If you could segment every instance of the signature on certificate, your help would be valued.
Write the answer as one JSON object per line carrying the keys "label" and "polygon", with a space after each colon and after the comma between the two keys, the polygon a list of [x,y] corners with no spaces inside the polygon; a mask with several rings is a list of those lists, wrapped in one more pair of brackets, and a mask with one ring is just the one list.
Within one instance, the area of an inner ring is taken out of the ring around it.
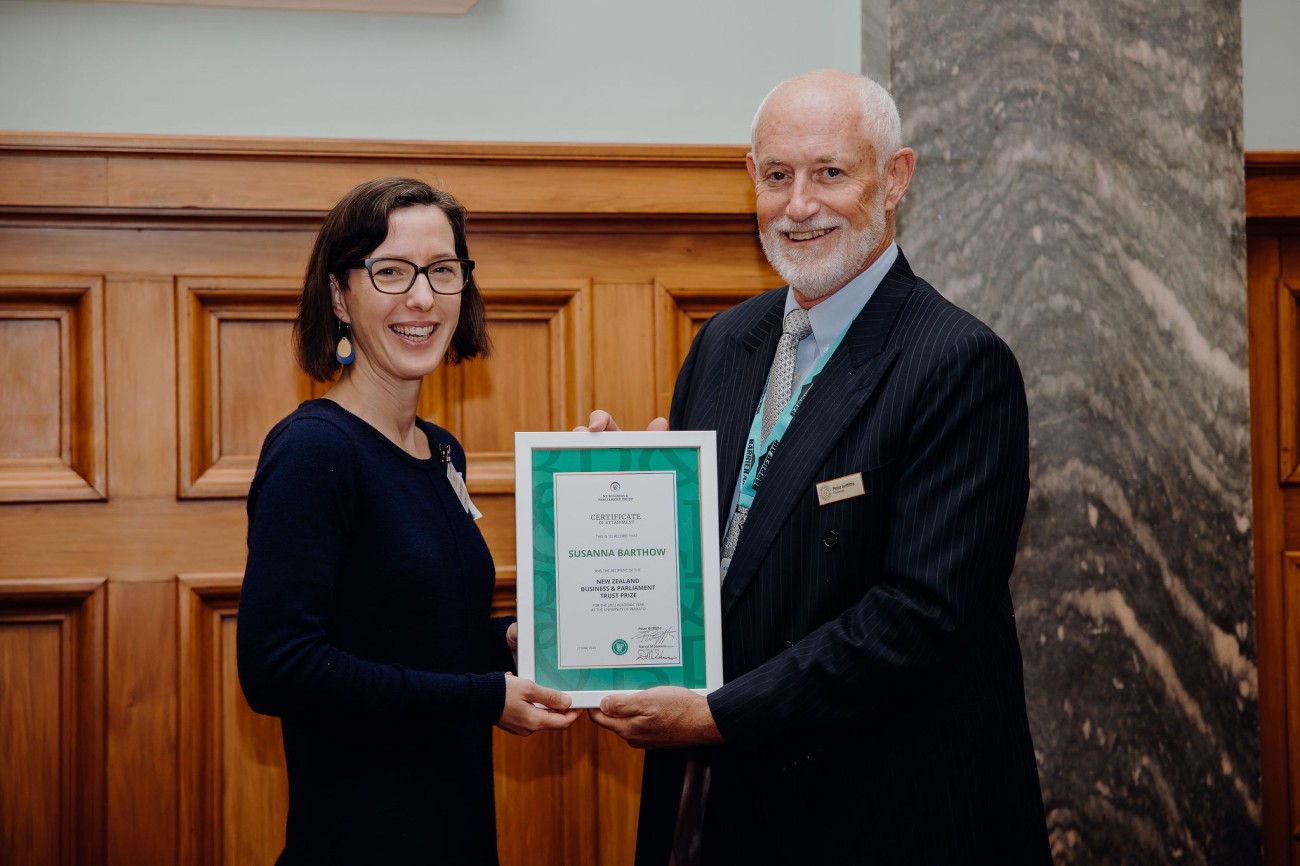
{"label": "signature on certificate", "polygon": [[671,627],[638,627],[636,634],[632,637],[632,643],[637,646],[637,660],[654,660],[677,661],[678,655],[677,628]]}

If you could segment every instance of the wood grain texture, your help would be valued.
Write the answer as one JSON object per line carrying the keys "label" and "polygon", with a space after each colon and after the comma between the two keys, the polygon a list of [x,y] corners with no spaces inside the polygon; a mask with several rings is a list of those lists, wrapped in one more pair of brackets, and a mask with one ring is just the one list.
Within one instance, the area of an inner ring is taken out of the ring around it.
{"label": "wood grain texture", "polygon": [[1295,218],[1300,216],[1300,151],[1261,151],[1246,153],[1245,178],[1245,202],[1247,218]]}
{"label": "wood grain texture", "polygon": [[598,813],[599,825],[599,854],[590,861],[615,866],[632,866],[641,786],[644,753],[633,749],[611,732],[595,728],[596,797],[601,806]]}
{"label": "wood grain texture", "polygon": [[184,830],[180,838],[180,862],[198,864],[272,863],[282,847],[288,795],[278,720],[255,714],[243,700],[237,678],[234,640],[241,574],[179,575],[177,582],[179,623],[180,693],[179,733],[181,778],[179,809]]}
{"label": "wood grain texture", "polygon": [[290,331],[300,292],[300,282],[290,278],[181,278],[176,285],[176,340],[179,346],[177,395],[180,441],[178,487],[181,498],[246,497],[264,435],[273,424],[313,394],[313,382],[297,368],[285,347],[290,345]]}
{"label": "wood grain texture", "polygon": [[100,500],[106,497],[106,451],[103,282],[101,278],[58,274],[0,274],[0,328],[13,361],[0,392],[0,437],[6,444],[0,447],[0,501]]}
{"label": "wood grain texture", "polygon": [[1300,467],[1300,402],[1295,398],[1300,397],[1300,286],[1292,286],[1284,278],[1277,278],[1275,311],[1279,410],[1278,425],[1278,452],[1279,480],[1284,484],[1297,483],[1297,471]]}
{"label": "wood grain texture", "polygon": [[[591,329],[591,375],[595,387],[589,407],[607,410],[625,430],[641,430],[657,415],[667,415],[658,411],[654,380],[648,380],[645,364],[627,362],[629,346],[652,346],[657,335],[651,282],[599,283],[593,293],[593,320],[602,325]],[[588,419],[579,412],[578,423],[585,425]]]}
{"label": "wood grain texture", "polygon": [[106,815],[104,758],[105,738],[105,578],[0,579],[0,707],[0,798],[0,862],[58,866],[104,863]]}
{"label": "wood grain texture", "polygon": [[[111,813],[107,832],[106,863],[113,864],[176,862],[179,824],[178,801],[177,698],[178,677],[176,604],[172,579],[131,582],[119,581],[109,572],[108,661],[109,666],[107,784]],[[140,549],[136,557],[148,556],[148,547]]]}
{"label": "wood grain texture", "polygon": [[[99,637],[77,643],[77,664],[101,671],[98,752],[78,745],[77,763],[93,781],[90,810],[65,827],[68,798],[85,798],[68,776],[50,777],[52,752],[25,752],[12,779],[36,792],[24,821],[24,856],[116,865],[267,862],[282,843],[284,786],[278,724],[244,705],[232,667],[239,577],[246,557],[244,496],[266,428],[300,400],[321,394],[294,367],[287,333],[308,251],[325,210],[354,182],[400,172],[441,180],[470,205],[469,246],[478,264],[496,351],[488,359],[440,369],[427,379],[419,405],[423,415],[451,430],[467,448],[469,487],[497,567],[493,612],[513,612],[516,577],[511,433],[517,429],[571,429],[595,407],[612,408],[630,425],[643,426],[664,402],[663,391],[705,311],[691,291],[713,291],[714,308],[779,282],[766,266],[753,231],[752,192],[742,166],[744,149],[155,138],[0,133],[0,343],[12,379],[0,386],[0,405],[27,407],[5,427],[5,460],[49,459],[104,481],[93,501],[0,503],[0,611],[9,612],[23,590],[43,597],[70,574],[100,574],[69,622],[99,622]],[[630,863],[642,755],[583,720],[569,733],[523,739],[496,734],[496,770],[502,863]],[[56,696],[33,676],[52,663],[49,621],[13,630],[0,614],[4,684],[25,694],[12,718],[48,717]],[[660,291],[673,291],[694,313],[666,317]],[[91,859],[66,860],[72,844]]]}
{"label": "wood grain texture", "polygon": [[695,336],[708,318],[761,291],[783,285],[775,276],[746,281],[724,281],[711,286],[704,280],[686,284],[676,281],[656,281],[654,285],[656,340],[655,389],[658,413],[667,418],[677,371],[685,358]]}
{"label": "wood grain texture", "polygon": [[602,146],[580,145],[443,145],[408,142],[383,143],[127,136],[78,136],[66,134],[0,133],[0,152],[15,160],[14,181],[0,184],[0,205],[42,205],[52,201],[64,206],[149,209],[192,208],[219,210],[326,211],[347,189],[374,177],[399,174],[418,177],[452,190],[474,211],[519,214],[653,213],[658,214],[752,214],[753,187],[744,168],[744,147]]}
{"label": "wood grain texture", "polygon": [[1300,349],[1297,345],[1296,287],[1300,287],[1300,196],[1289,191],[1300,174],[1300,153],[1247,153],[1246,166],[1248,327],[1250,352],[1251,432],[1256,625],[1259,680],[1259,717],[1263,855],[1266,866],[1297,866],[1300,862],[1300,641],[1300,499],[1300,487],[1296,487],[1297,417],[1300,409]]}

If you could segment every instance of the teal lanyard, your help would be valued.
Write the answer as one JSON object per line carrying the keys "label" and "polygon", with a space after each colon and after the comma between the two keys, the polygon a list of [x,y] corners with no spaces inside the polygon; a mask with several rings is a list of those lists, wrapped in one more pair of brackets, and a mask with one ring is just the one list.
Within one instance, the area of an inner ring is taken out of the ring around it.
{"label": "teal lanyard", "polygon": [[[816,378],[822,371],[831,356],[835,353],[852,323],[852,320],[842,329],[828,349],[821,354],[801,385],[798,396],[788,400],[772,429],[767,440],[761,441],[763,407],[766,396],[766,387],[757,407],[748,436],[741,476],[741,485],[737,506],[746,510],[751,507],[766,469],[775,454],[780,441],[805,397],[810,392]],[[755,458],[761,453],[761,460]]]}

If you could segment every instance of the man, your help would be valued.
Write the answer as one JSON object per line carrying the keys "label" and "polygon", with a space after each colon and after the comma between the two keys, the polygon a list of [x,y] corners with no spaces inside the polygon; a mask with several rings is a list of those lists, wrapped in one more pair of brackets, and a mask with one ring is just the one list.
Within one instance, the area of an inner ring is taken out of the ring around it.
{"label": "man", "polygon": [[[863,77],[824,69],[778,85],[758,109],[747,164],[754,181],[762,246],[791,288],[765,293],[711,319],[700,331],[678,376],[672,404],[672,428],[717,430],[724,577],[722,595],[725,685],[706,698],[684,689],[662,688],[606,699],[592,718],[647,752],[637,850],[637,864],[970,864],[1049,864],[1041,795],[1024,702],[1021,660],[1008,584],[1028,493],[1028,434],[1023,381],[1011,351],[991,330],[915,276],[894,242],[894,214],[914,174],[915,153],[901,146],[897,110],[886,91]],[[597,412],[589,429],[617,429],[605,413]]]}

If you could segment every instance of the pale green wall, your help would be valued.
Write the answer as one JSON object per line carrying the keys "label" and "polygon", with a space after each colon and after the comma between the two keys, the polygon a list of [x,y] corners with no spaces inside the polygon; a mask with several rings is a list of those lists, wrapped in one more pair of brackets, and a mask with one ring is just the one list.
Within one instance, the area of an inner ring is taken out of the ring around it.
{"label": "pale green wall", "polygon": [[1244,134],[1245,150],[1300,150],[1300,50],[1300,0],[1242,0],[1243,22]]}
{"label": "pale green wall", "polygon": [[[483,0],[464,18],[302,13],[0,0],[0,129],[102,132],[528,141],[739,142],[745,139],[751,110],[770,86],[790,74],[820,66],[859,69],[887,78],[889,0],[666,0],[649,4],[612,0]],[[1300,0],[1242,0],[1245,143],[1246,150],[1300,149],[1300,50]]]}
{"label": "pale green wall", "polygon": [[860,0],[654,0],[481,0],[464,18],[292,12],[0,0],[0,129],[17,130],[451,140],[736,143],[746,141],[752,112],[771,85],[797,72],[824,66],[858,70],[861,62]]}

